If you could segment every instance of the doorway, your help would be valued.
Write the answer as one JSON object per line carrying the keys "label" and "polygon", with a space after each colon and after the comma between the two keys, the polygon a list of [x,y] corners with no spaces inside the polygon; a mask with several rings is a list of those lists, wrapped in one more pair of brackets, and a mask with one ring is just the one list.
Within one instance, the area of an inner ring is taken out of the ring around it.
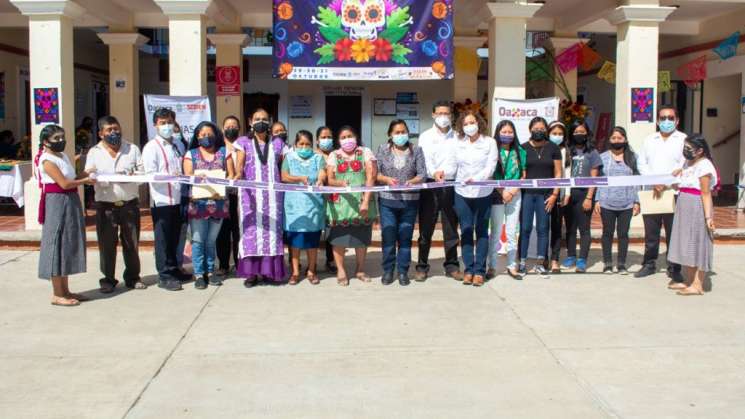
{"label": "doorway", "polygon": [[249,121],[254,112],[258,109],[261,108],[267,111],[272,121],[279,121],[279,106],[280,94],[269,94],[261,92],[257,93],[244,93],[244,121]]}
{"label": "doorway", "polygon": [[[338,134],[339,129],[343,126],[348,125],[353,127],[359,136],[361,136],[362,116],[362,96],[325,96],[325,113],[326,117],[325,124],[332,129],[335,135]],[[371,141],[366,146],[371,146]]]}

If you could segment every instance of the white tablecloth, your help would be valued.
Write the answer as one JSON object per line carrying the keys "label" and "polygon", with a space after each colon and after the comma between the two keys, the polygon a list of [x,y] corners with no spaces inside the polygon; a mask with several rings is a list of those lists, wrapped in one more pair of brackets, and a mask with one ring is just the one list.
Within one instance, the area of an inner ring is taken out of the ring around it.
{"label": "white tablecloth", "polygon": [[23,207],[24,203],[24,183],[32,177],[32,166],[30,162],[16,164],[12,170],[6,171],[0,171],[0,197],[9,197],[13,199],[19,207]]}

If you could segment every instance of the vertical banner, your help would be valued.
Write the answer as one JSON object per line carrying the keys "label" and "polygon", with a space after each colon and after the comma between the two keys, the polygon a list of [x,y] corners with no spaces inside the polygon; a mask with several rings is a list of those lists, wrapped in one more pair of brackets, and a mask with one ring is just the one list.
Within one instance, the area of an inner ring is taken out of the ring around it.
{"label": "vertical banner", "polygon": [[453,33],[453,0],[273,0],[273,76],[286,79],[323,80],[408,80],[451,79],[453,75]]}
{"label": "vertical banner", "polygon": [[604,150],[606,141],[610,135],[611,125],[611,113],[604,112],[599,114],[597,124],[596,134],[595,138],[596,146],[599,150]]}
{"label": "vertical banner", "polygon": [[631,88],[631,123],[653,123],[654,119],[655,99],[654,88],[649,87],[645,88]]}
{"label": "vertical banner", "polygon": [[207,96],[177,96],[155,95],[144,95],[143,100],[147,125],[148,139],[154,138],[156,134],[155,130],[152,124],[152,116],[155,111],[160,108],[165,108],[173,110],[176,114],[176,121],[181,127],[184,138],[188,140],[191,136],[195,127],[202,121],[212,121],[211,110],[209,99]]}
{"label": "vertical banner", "polygon": [[530,120],[538,116],[545,118],[549,123],[559,118],[559,98],[554,97],[552,98],[526,100],[518,100],[495,98],[495,101],[491,116],[494,125],[504,119],[512,121],[516,128],[518,138],[521,144],[527,142],[530,137],[529,128],[528,128]]}

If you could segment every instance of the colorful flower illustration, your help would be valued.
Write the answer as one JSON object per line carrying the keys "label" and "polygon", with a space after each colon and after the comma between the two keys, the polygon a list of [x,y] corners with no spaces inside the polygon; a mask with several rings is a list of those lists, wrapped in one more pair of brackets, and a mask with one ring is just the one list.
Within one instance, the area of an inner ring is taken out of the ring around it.
{"label": "colorful flower illustration", "polygon": [[337,171],[340,173],[344,173],[348,171],[349,167],[349,163],[345,161],[337,165]]}
{"label": "colorful flower illustration", "polygon": [[337,61],[350,61],[352,58],[352,49],[353,41],[348,38],[341,38],[336,44],[333,48],[334,53],[336,57]]}
{"label": "colorful flower illustration", "polygon": [[281,79],[285,79],[291,74],[293,70],[293,66],[291,63],[285,62],[280,65],[280,77]]}
{"label": "colorful flower illustration", "polygon": [[293,41],[288,45],[287,49],[287,53],[290,57],[295,58],[303,54],[304,48],[303,44],[297,41]]}
{"label": "colorful flower illustration", "polygon": [[373,43],[366,39],[362,39],[354,42],[351,48],[352,52],[352,57],[356,63],[365,63],[369,62],[371,58],[375,57],[375,47]]}
{"label": "colorful flower illustration", "polygon": [[393,47],[391,46],[390,42],[383,38],[379,38],[373,42],[375,49],[375,53],[374,58],[378,61],[389,61],[391,57],[393,51]]}
{"label": "colorful flower illustration", "polygon": [[442,1],[438,1],[433,4],[432,9],[432,15],[436,18],[441,20],[447,17],[448,13],[448,9],[447,5],[443,2]]}
{"label": "colorful flower illustration", "polygon": [[362,167],[362,163],[358,160],[353,160],[350,164],[351,167],[353,172],[357,172],[361,171]]}
{"label": "colorful flower illustration", "polygon": [[277,15],[283,20],[288,20],[292,18],[294,14],[293,6],[291,4],[287,2],[282,2],[284,3],[280,3],[277,7]]}

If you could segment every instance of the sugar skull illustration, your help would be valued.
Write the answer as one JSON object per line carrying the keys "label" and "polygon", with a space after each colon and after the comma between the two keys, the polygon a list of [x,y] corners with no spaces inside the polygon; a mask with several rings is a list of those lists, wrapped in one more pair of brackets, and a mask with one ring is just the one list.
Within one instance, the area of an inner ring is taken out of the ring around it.
{"label": "sugar skull illustration", "polygon": [[349,35],[351,40],[366,39],[373,40],[377,39],[378,28],[385,26],[386,20],[386,9],[384,0],[343,0],[341,8],[342,12],[341,19],[342,26],[349,31]]}

